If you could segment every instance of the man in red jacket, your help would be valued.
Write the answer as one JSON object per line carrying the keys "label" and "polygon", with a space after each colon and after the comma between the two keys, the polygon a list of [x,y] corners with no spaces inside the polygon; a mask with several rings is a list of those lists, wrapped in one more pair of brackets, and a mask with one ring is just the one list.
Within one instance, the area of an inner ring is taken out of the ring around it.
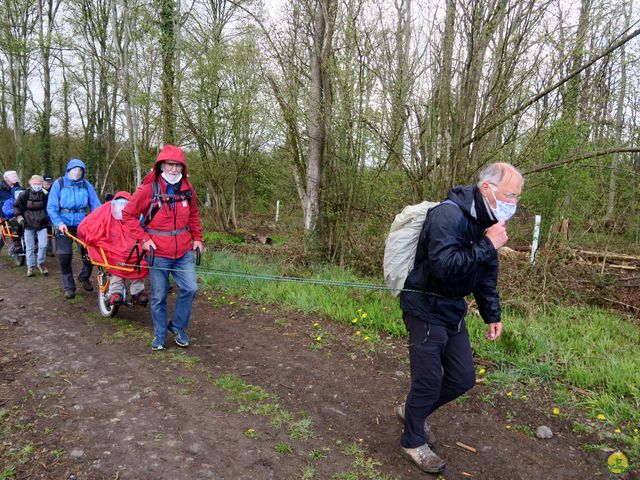
{"label": "man in red jacket", "polygon": [[[201,227],[195,191],[187,178],[187,168],[184,152],[178,146],[166,145],[159,153],[152,172],[148,174],[123,211],[122,215],[125,226],[134,237],[141,241],[143,249],[149,251],[152,247],[155,251],[154,262],[150,269],[151,309],[154,329],[153,350],[163,350],[168,330],[173,333],[177,346],[186,347],[190,344],[186,331],[190,319],[193,299],[197,290],[197,278],[195,273],[194,250],[203,248]],[[168,322],[167,309],[167,298],[169,287],[169,273],[171,273],[179,291],[172,319]]]}

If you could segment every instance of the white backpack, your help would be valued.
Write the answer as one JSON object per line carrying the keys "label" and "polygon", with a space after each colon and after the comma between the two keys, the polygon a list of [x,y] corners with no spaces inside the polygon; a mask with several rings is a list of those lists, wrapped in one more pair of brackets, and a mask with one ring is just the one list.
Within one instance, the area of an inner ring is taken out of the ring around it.
{"label": "white backpack", "polygon": [[440,203],[425,201],[419,204],[406,206],[401,213],[397,214],[391,226],[385,245],[384,259],[383,263],[385,282],[388,287],[396,290],[390,292],[395,296],[398,296],[410,271],[414,268],[415,257],[420,234],[428,211]]}

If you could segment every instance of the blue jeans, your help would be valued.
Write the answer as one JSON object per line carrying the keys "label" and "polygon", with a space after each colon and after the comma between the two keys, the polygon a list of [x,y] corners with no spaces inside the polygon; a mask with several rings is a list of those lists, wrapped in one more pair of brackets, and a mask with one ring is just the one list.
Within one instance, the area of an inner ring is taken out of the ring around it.
{"label": "blue jeans", "polygon": [[409,353],[411,377],[411,388],[405,404],[405,422],[401,442],[404,448],[416,448],[426,443],[424,420],[439,407],[459,397],[475,385],[475,373],[472,352],[468,332],[464,321],[457,327],[451,328],[427,323],[419,319],[405,314],[404,321],[409,333]]}
{"label": "blue jeans", "polygon": [[151,309],[154,331],[154,335],[161,341],[166,340],[168,323],[167,312],[167,300],[169,284],[169,274],[171,273],[175,283],[179,290],[171,322],[176,329],[183,331],[188,327],[192,308],[192,303],[198,288],[193,251],[189,251],[179,258],[175,259],[155,256],[153,265],[150,269]]}
{"label": "blue jeans", "polygon": [[26,252],[26,261],[27,267],[31,268],[36,266],[35,244],[37,239],[38,246],[37,253],[37,265],[44,265],[45,263],[47,243],[47,229],[43,228],[37,230],[29,228],[24,229],[24,236]]}

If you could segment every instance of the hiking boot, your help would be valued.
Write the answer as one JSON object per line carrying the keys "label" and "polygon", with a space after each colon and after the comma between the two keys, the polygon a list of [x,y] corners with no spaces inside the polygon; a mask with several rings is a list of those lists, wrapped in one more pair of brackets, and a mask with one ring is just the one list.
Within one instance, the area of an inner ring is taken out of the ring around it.
{"label": "hiking boot", "polygon": [[42,275],[48,275],[48,269],[43,265],[38,265],[38,269]]}
{"label": "hiking boot", "polygon": [[81,279],[79,278],[80,283],[85,291],[89,291],[87,292],[93,291],[93,286],[91,282],[88,278],[86,279]]}
{"label": "hiking boot", "polygon": [[33,277],[34,275],[34,268],[32,267],[28,267],[27,270],[27,277]]}
{"label": "hiking boot", "polygon": [[175,343],[181,347],[185,347],[189,346],[189,338],[185,332],[181,329],[175,328],[170,322],[167,329],[174,334],[175,338]]}
{"label": "hiking boot", "polygon": [[428,445],[425,444],[416,448],[401,448],[403,454],[413,461],[421,470],[431,473],[438,473],[444,470],[446,462],[433,452]]}
{"label": "hiking boot", "polygon": [[64,293],[64,298],[67,299],[71,299],[75,298],[75,291],[73,290],[65,290]]}
{"label": "hiking boot", "polygon": [[147,306],[147,305],[149,301],[149,295],[144,292],[140,292],[142,293],[136,294],[131,296],[131,299],[132,303],[143,306]]}
{"label": "hiking boot", "polygon": [[163,350],[164,348],[164,341],[160,340],[158,337],[154,337],[154,338],[151,345],[152,350],[156,351],[159,350]]}
{"label": "hiking boot", "polygon": [[[425,421],[424,426],[426,442],[429,447],[433,447],[436,442],[436,438],[434,434],[430,429],[428,425],[426,418]],[[394,407],[394,412],[397,418],[400,422],[404,423],[405,415],[405,405],[401,404]]]}
{"label": "hiking boot", "polygon": [[110,305],[119,305],[123,303],[123,298],[121,293],[115,293],[110,296],[109,301]]}

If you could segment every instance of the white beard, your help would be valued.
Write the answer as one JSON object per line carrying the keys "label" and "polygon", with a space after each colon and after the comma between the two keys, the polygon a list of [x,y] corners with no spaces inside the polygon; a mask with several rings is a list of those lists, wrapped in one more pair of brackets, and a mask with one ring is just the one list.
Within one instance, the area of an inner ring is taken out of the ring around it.
{"label": "white beard", "polygon": [[174,175],[170,175],[165,172],[162,172],[161,177],[168,183],[172,185],[173,185],[179,182],[182,178],[182,173],[179,173]]}

